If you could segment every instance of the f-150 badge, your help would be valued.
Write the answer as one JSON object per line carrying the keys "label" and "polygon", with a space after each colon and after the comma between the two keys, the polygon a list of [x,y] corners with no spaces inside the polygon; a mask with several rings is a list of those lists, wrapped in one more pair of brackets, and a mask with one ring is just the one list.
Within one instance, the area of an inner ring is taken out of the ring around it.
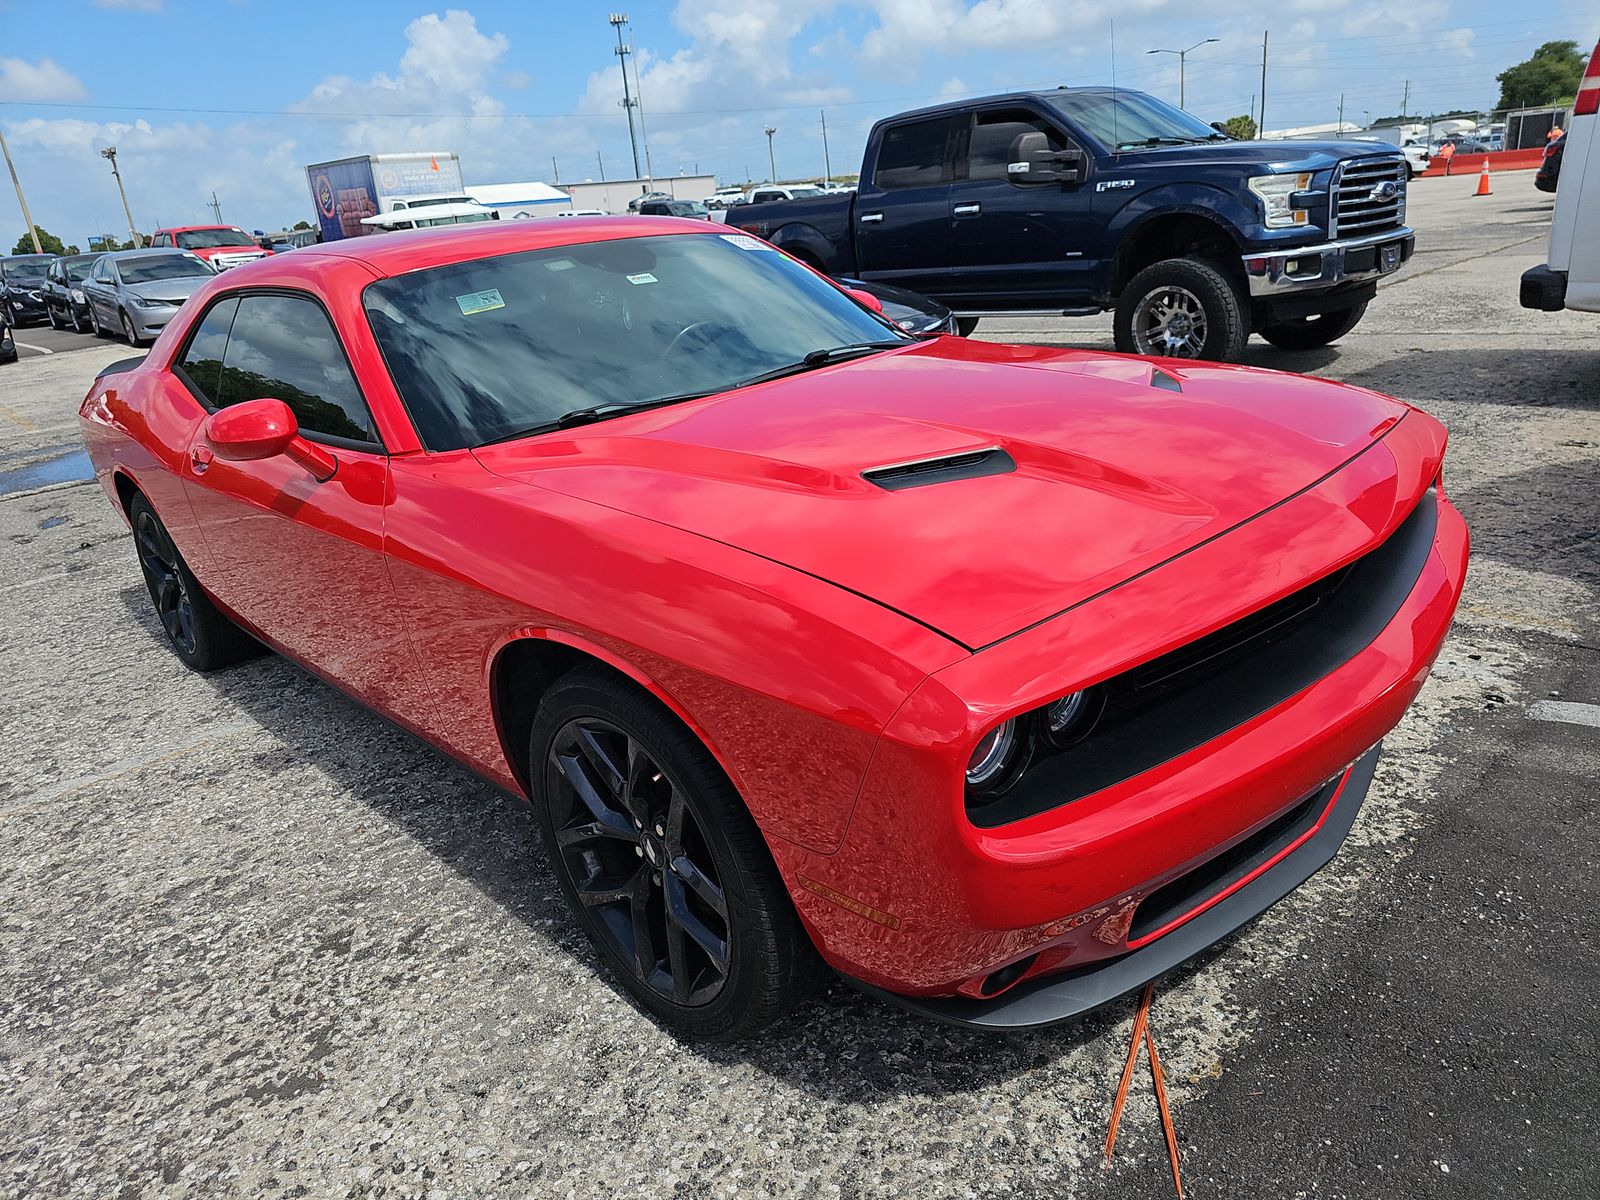
{"label": "f-150 badge", "polygon": [[1136,181],[1132,179],[1119,179],[1096,182],[1095,191],[1100,192],[1116,189],[1125,189],[1134,187]]}

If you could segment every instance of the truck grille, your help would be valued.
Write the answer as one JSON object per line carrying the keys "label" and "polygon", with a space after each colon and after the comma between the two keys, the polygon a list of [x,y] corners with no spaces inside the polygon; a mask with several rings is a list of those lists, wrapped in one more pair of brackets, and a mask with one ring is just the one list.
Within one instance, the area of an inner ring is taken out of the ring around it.
{"label": "truck grille", "polygon": [[1400,226],[1404,218],[1406,167],[1403,159],[1373,158],[1352,161],[1341,168],[1333,189],[1334,217],[1332,235],[1340,237],[1373,233]]}

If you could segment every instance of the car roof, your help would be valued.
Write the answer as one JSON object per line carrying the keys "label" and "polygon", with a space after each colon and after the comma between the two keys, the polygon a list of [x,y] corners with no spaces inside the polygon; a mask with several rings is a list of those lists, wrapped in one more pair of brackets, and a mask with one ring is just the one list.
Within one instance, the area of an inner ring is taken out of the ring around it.
{"label": "car roof", "polygon": [[54,260],[60,256],[45,253],[43,254],[32,254],[12,255],[0,257],[0,263],[30,262],[41,260]]}
{"label": "car roof", "polygon": [[187,256],[194,257],[192,251],[171,247],[147,247],[134,249],[108,252],[95,257],[106,257],[119,261],[136,258],[170,256]]}
{"label": "car roof", "polygon": [[240,227],[226,224],[205,224],[203,225],[171,226],[162,226],[154,232],[158,233],[169,232],[174,233],[181,232],[204,231],[216,230],[244,232]]}
{"label": "car roof", "polygon": [[892,121],[897,123],[905,119],[937,116],[970,110],[975,107],[1002,103],[1053,102],[1065,95],[1108,96],[1131,92],[1131,89],[1120,89],[1103,86],[1085,86],[1010,92],[948,102],[896,114],[878,121],[879,125]]}
{"label": "car roof", "polygon": [[[380,278],[448,264],[534,250],[634,237],[686,234],[728,234],[726,227],[688,218],[599,216],[549,220],[496,221],[393,232],[338,240],[298,250],[278,265],[292,264],[305,270],[324,258],[337,258],[361,262]],[[229,277],[243,281],[251,277],[253,263],[228,271]]]}

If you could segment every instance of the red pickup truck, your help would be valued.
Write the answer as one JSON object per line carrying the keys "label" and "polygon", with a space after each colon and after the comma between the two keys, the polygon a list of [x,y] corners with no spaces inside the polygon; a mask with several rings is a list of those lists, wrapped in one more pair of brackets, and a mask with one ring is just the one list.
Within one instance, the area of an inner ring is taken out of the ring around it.
{"label": "red pickup truck", "polygon": [[149,243],[151,247],[173,247],[189,251],[208,262],[215,269],[220,271],[268,256],[273,252],[259,246],[251,236],[237,227],[221,225],[206,225],[161,229],[152,234]]}

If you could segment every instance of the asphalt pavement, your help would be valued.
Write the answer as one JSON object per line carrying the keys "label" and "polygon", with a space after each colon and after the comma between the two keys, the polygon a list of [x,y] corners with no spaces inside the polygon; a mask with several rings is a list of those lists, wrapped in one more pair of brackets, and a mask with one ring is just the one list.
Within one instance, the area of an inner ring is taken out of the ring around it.
{"label": "asphalt pavement", "polygon": [[[530,814],[319,683],[271,657],[208,678],[187,673],[161,645],[124,528],[76,459],[75,408],[95,370],[129,350],[83,338],[84,347],[0,368],[0,721],[11,764],[0,793],[0,1196],[863,1196],[1162,1197],[1173,1193],[1147,1075],[1136,1079],[1113,1168],[1098,1162],[1134,1006],[1125,1000],[1066,1028],[1001,1039],[949,1031],[837,986],[773,1039],[718,1050],[682,1045],[643,1019],[602,977],[547,877]],[[1458,623],[1418,704],[1395,732],[1352,840],[1329,868],[1258,922],[1161,983],[1153,1012],[1190,1197],[1593,1196],[1598,897],[1593,829],[1600,792],[1600,625],[1600,317],[1518,309],[1516,277],[1541,258],[1550,205],[1523,172],[1496,176],[1494,197],[1470,197],[1475,179],[1419,180],[1412,192],[1419,251],[1340,346],[1294,355],[1253,343],[1250,361],[1373,387],[1422,404],[1453,432],[1443,483],[1472,523],[1475,551]],[[985,320],[980,337],[1109,346],[1108,320]]]}

